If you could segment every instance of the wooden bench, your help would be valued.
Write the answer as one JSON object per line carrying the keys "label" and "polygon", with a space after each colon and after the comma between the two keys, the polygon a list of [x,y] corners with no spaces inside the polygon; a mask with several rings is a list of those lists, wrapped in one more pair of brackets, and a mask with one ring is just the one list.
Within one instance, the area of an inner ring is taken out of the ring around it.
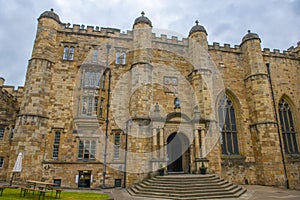
{"label": "wooden bench", "polygon": [[6,187],[0,186],[0,196],[2,196],[3,192],[3,191],[5,188]]}
{"label": "wooden bench", "polygon": [[61,193],[63,190],[59,188],[54,188],[52,189],[56,192],[55,197],[56,198],[60,198]]}
{"label": "wooden bench", "polygon": [[30,195],[31,190],[33,195],[34,195],[34,192],[37,191],[35,188],[33,188],[26,186],[23,186],[19,187],[21,190],[20,195],[21,197],[23,192],[23,197],[25,197],[27,193]]}
{"label": "wooden bench", "polygon": [[64,190],[60,188],[52,187],[54,188],[49,188],[50,191],[51,189],[51,197],[52,195],[53,190],[55,193],[55,198],[60,198],[61,192]]}
{"label": "wooden bench", "polygon": [[15,189],[19,187],[17,186],[5,185],[1,185],[0,188],[0,195],[1,197],[5,188],[10,188]]}
{"label": "wooden bench", "polygon": [[40,200],[41,196],[43,200],[45,199],[45,196],[47,192],[46,190],[36,190],[39,191],[39,195],[38,199]]}

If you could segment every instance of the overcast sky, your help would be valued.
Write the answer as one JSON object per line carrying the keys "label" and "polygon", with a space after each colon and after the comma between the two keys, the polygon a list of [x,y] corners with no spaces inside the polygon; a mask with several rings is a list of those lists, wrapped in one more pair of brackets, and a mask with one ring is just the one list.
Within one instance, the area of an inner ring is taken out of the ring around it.
{"label": "overcast sky", "polygon": [[166,31],[170,35],[176,35],[187,37],[190,29],[195,24],[195,20],[199,20],[200,24],[204,26],[208,33],[208,40],[209,44],[216,42],[221,44],[228,43],[232,46],[240,44],[242,37],[247,33],[248,28],[253,32],[258,33],[262,41],[262,48],[279,49],[282,51],[287,49],[291,46],[296,46],[298,41],[300,41],[300,0],[183,0],[71,0],[0,0],[0,76],[6,79],[5,85],[24,85],[26,71],[28,60],[30,59],[37,26],[37,19],[41,13],[52,8],[59,16],[61,21],[65,23],[90,25],[94,26],[118,28],[123,31],[131,30],[135,18],[140,16],[141,11],[145,12],[147,17],[152,21],[153,28]]}

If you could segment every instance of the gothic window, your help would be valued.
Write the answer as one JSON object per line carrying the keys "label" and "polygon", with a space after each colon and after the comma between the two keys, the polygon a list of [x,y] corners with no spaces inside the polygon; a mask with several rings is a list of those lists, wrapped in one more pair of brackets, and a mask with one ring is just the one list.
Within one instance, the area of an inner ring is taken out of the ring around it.
{"label": "gothic window", "polygon": [[53,148],[52,157],[54,159],[58,159],[59,150],[60,138],[60,131],[55,131],[54,136]]}
{"label": "gothic window", "polygon": [[3,140],[4,134],[4,128],[0,128],[0,140]]}
{"label": "gothic window", "polygon": [[219,102],[218,105],[218,110],[219,124],[221,132],[221,138],[222,154],[227,155],[237,155],[239,154],[238,141],[236,123],[235,112],[233,104],[231,100],[225,95],[224,96]]}
{"label": "gothic window", "polygon": [[96,141],[92,140],[81,140],[79,141],[78,150],[78,159],[81,160],[94,160],[95,158],[96,145]]}
{"label": "gothic window", "polygon": [[279,104],[279,116],[280,120],[281,130],[284,146],[285,152],[288,154],[299,154],[298,149],[297,138],[294,123],[292,112],[289,105],[285,99],[281,99],[280,103]]}
{"label": "gothic window", "polygon": [[0,157],[0,168],[3,168],[4,164],[4,158],[2,157]]}
{"label": "gothic window", "polygon": [[115,134],[114,143],[114,157],[115,161],[117,159],[119,159],[119,155],[120,151],[119,152],[120,144],[120,134]]}
{"label": "gothic window", "polygon": [[72,47],[66,46],[64,48],[63,56],[63,60],[73,60],[74,58],[74,47],[70,46]]}

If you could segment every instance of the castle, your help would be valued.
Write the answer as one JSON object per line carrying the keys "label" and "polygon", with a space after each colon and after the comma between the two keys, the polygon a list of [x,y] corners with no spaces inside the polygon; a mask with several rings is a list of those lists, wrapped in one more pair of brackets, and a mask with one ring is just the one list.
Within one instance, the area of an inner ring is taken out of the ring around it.
{"label": "castle", "polygon": [[250,31],[241,38],[241,43],[232,47],[228,44],[221,46],[217,43],[208,44],[206,29],[197,22],[191,29],[187,38],[179,39],[175,37],[169,38],[165,35],[157,36],[152,32],[152,22],[143,14],[135,19],[132,30],[124,33],[117,29],[62,23],[58,15],[52,10],[41,14],[38,19],[38,25],[32,55],[28,63],[25,85],[17,90],[4,84],[4,79],[0,78],[0,180],[7,181],[11,178],[14,164],[19,152],[23,153],[23,172],[15,174],[14,181],[23,181],[28,179],[52,181],[64,187],[72,188],[127,187],[157,174],[159,169],[163,169],[165,173],[183,173],[198,174],[203,164],[207,169],[207,173],[216,174],[237,184],[255,184],[281,186],[300,189],[300,157],[299,153],[300,109],[300,44],[282,53],[278,50],[261,49],[261,40],[259,35]]}

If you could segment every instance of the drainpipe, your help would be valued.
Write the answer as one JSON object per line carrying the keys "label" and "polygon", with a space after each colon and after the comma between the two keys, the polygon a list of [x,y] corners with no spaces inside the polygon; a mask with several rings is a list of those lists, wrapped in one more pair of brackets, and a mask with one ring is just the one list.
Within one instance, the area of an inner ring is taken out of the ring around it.
{"label": "drainpipe", "polygon": [[126,127],[125,138],[125,148],[124,163],[124,180],[123,187],[126,188],[127,168],[127,158],[128,142],[128,128],[130,127],[127,127],[131,124],[128,124],[132,121],[128,120],[126,123]]}
{"label": "drainpipe", "polygon": [[287,174],[285,159],[284,155],[284,151],[282,145],[282,141],[280,131],[279,125],[278,114],[277,112],[275,100],[273,87],[271,78],[270,69],[270,65],[268,62],[266,65],[267,68],[268,78],[270,86],[272,98],[275,115],[275,118],[277,126],[277,130],[279,139],[281,153],[283,166],[284,168],[284,173],[286,184],[286,188],[289,189],[289,182]]}
{"label": "drainpipe", "polygon": [[105,182],[106,178],[106,174],[107,158],[107,150],[108,134],[109,116],[110,98],[110,92],[111,76],[111,70],[108,66],[108,59],[109,51],[111,47],[108,43],[106,46],[107,50],[106,67],[104,74],[107,70],[109,73],[108,87],[107,94],[107,103],[106,118],[106,122],[105,137],[105,141],[104,158],[104,162],[103,179],[103,188],[106,188]]}

